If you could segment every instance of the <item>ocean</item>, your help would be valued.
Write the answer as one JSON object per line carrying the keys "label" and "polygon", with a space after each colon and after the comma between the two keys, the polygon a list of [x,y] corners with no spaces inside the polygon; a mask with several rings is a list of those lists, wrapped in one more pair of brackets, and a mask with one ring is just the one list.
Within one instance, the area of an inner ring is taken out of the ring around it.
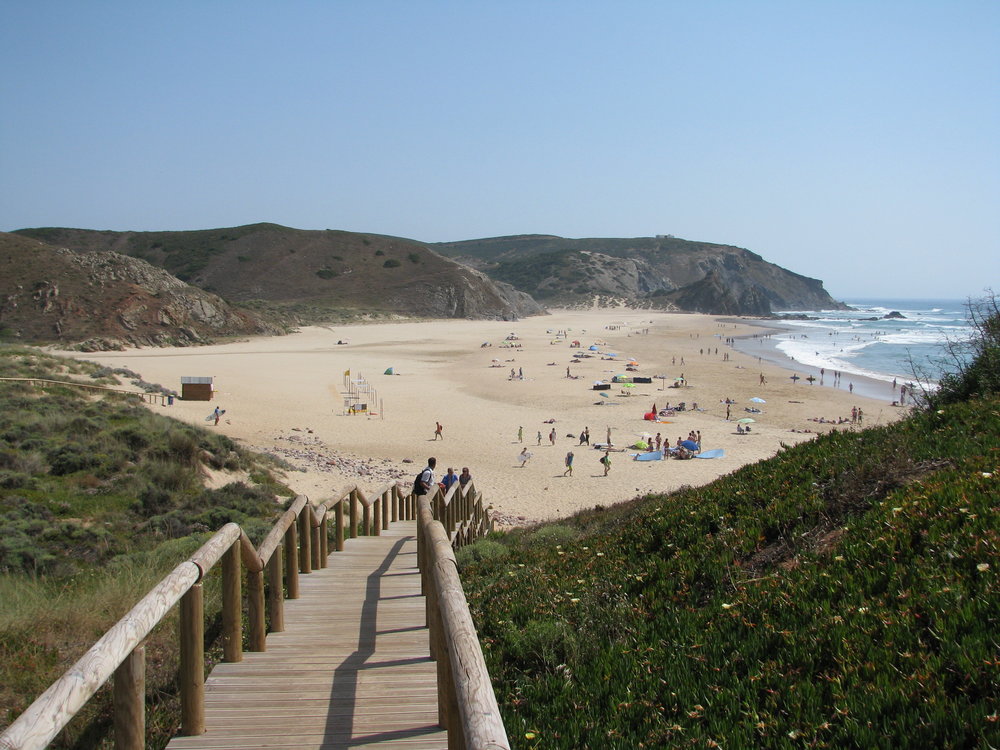
{"label": "ocean", "polygon": [[[964,300],[927,299],[887,299],[856,298],[843,300],[853,309],[845,311],[803,311],[812,320],[785,320],[777,324],[788,331],[770,336],[779,351],[801,364],[812,368],[864,376],[875,380],[907,382],[918,379],[936,381],[949,369],[944,346],[947,341],[967,340],[972,333]],[[900,313],[902,318],[882,319],[892,311]]]}

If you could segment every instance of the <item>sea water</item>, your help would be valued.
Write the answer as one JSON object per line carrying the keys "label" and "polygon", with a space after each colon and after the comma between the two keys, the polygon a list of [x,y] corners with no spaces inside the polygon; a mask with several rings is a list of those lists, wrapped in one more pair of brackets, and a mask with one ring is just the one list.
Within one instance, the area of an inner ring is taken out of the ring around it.
{"label": "sea water", "polygon": [[[947,356],[946,343],[968,340],[973,332],[968,320],[967,302],[963,300],[928,299],[884,299],[857,298],[844,300],[851,310],[795,311],[812,319],[805,320],[783,320],[780,325],[788,331],[773,334],[772,338],[779,350],[801,364],[830,371],[863,375],[877,380],[907,382],[917,380],[934,382],[953,367]],[[900,313],[902,318],[883,318],[893,311]]]}

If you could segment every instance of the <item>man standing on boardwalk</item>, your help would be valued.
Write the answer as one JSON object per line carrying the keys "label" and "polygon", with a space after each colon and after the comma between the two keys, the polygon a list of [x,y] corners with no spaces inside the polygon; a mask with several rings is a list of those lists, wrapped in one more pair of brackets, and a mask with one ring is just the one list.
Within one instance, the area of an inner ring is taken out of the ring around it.
{"label": "man standing on boardwalk", "polygon": [[434,469],[436,465],[436,457],[429,457],[427,466],[418,476],[414,486],[414,494],[419,495],[425,495],[429,493],[434,484]]}

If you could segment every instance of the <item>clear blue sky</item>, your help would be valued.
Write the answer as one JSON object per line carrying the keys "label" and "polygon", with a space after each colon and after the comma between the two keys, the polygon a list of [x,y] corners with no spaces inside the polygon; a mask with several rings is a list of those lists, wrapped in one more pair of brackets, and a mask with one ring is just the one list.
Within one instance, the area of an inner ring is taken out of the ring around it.
{"label": "clear blue sky", "polygon": [[442,241],[524,233],[583,237],[668,235],[744,246],[791,270],[821,279],[833,296],[978,296],[987,285],[1000,290],[1000,3],[996,0],[777,0],[606,2],[372,0],[308,2],[0,0],[0,231],[43,225],[122,230],[202,229],[269,221],[304,229],[332,228]]}

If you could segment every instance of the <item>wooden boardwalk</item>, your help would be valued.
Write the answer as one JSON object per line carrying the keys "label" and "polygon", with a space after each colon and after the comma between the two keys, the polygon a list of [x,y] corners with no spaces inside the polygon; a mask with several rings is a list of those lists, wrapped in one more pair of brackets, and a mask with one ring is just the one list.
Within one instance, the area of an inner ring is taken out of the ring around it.
{"label": "wooden boardwalk", "polygon": [[285,601],[285,632],[268,634],[266,652],[244,653],[242,662],[217,664],[206,681],[206,733],[195,737],[176,737],[167,745],[171,750],[285,748],[396,748],[402,750],[445,750],[448,734],[437,725],[436,665],[429,657],[424,598],[420,593],[415,521],[399,521],[376,537],[348,539],[343,552],[331,552],[328,567],[300,576],[300,598]]}

